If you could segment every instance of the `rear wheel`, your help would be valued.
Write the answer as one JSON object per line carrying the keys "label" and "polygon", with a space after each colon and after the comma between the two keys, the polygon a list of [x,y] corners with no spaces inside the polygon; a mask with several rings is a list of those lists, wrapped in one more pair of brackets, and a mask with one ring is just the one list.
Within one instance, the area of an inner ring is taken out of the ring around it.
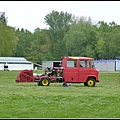
{"label": "rear wheel", "polygon": [[49,86],[50,85],[50,81],[49,78],[42,78],[40,82],[40,85],[43,86]]}
{"label": "rear wheel", "polygon": [[92,87],[94,87],[96,83],[95,79],[91,78],[90,77],[87,81],[87,86]]}

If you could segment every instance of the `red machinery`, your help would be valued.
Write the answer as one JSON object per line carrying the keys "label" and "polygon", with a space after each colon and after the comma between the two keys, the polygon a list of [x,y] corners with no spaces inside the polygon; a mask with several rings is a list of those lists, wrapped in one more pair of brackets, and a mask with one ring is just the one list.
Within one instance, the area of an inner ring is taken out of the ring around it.
{"label": "red machinery", "polygon": [[68,82],[69,83],[84,83],[84,86],[95,86],[96,82],[99,82],[98,76],[99,72],[100,71],[96,69],[94,65],[94,60],[93,58],[85,57],[63,57],[61,67],[53,67],[52,69],[50,68],[46,68],[44,73],[40,75],[35,75],[33,74],[33,70],[24,70],[19,73],[16,79],[16,82],[37,82],[38,84],[38,86],[49,86],[51,82],[55,81],[58,82],[64,82],[63,85],[66,86]]}
{"label": "red machinery", "polygon": [[33,71],[34,70],[25,70],[21,71],[18,75],[16,79],[16,82],[34,82]]}

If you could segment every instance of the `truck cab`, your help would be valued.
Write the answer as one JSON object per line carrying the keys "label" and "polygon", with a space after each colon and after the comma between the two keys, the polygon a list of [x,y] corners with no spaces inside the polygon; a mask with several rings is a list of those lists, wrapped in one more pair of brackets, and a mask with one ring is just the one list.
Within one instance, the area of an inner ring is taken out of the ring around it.
{"label": "truck cab", "polygon": [[63,78],[65,83],[84,83],[85,86],[95,86],[96,82],[99,82],[99,77],[98,79],[99,71],[99,70],[95,68],[94,61],[94,59],[93,58],[85,57],[64,57],[62,60],[63,74]]}

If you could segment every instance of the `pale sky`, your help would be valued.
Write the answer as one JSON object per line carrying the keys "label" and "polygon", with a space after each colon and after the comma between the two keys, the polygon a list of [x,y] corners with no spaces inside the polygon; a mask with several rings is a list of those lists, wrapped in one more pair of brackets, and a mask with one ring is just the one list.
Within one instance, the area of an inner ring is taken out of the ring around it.
{"label": "pale sky", "polygon": [[23,28],[28,30],[32,32],[37,28],[43,29],[49,27],[43,22],[45,22],[44,17],[45,19],[45,16],[54,10],[59,12],[64,11],[62,12],[67,12],[76,16],[76,17],[80,17],[83,16],[89,18],[87,17],[91,17],[92,20],[96,22],[104,20],[103,21],[108,23],[113,21],[119,25],[120,25],[120,5],[120,1],[0,1],[0,12],[5,12],[5,16],[8,17],[8,25],[13,27],[20,28],[20,29]]}

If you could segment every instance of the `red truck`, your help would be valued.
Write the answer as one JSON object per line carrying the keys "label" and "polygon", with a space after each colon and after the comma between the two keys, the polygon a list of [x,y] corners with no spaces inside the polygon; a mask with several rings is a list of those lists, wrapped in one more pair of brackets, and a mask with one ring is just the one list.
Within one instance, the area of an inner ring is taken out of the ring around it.
{"label": "red truck", "polygon": [[35,75],[33,74],[33,70],[24,70],[19,73],[16,79],[16,82],[37,82],[38,84],[38,86],[49,86],[51,82],[63,82],[63,86],[67,86],[68,83],[83,83],[85,87],[86,86],[92,87],[96,85],[96,82],[99,82],[99,70],[95,68],[94,61],[94,59],[93,58],[85,57],[73,57],[70,56],[66,57],[62,57],[62,59],[60,67],[46,68],[43,74],[39,74]]}

